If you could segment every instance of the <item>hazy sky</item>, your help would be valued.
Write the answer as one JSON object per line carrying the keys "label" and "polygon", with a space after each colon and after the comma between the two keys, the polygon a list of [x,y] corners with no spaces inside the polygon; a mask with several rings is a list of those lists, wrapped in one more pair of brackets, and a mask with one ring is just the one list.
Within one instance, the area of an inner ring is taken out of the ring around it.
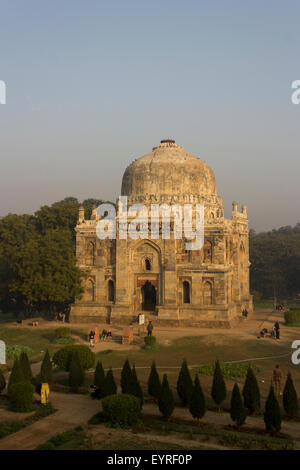
{"label": "hazy sky", "polygon": [[1,163],[0,214],[33,212],[43,204],[48,204],[70,195],[83,199],[90,197],[114,199],[120,194],[121,179],[126,166],[134,159],[150,151],[162,138],[171,137],[187,151],[206,161],[215,171],[219,195],[223,197],[226,215],[230,216],[232,200],[247,204],[251,228],[262,230],[299,223],[300,177],[299,149],[300,143],[300,106],[291,103],[291,82],[300,78],[300,1],[182,0],[87,0],[0,0],[0,79],[7,83],[7,105],[0,105],[0,147]]}

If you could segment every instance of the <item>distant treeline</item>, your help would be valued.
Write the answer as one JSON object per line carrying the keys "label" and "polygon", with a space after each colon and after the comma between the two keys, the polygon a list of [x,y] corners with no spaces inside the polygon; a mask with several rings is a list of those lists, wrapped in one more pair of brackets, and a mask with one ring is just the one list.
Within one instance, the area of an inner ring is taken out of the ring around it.
{"label": "distant treeline", "polygon": [[[0,219],[0,311],[28,315],[45,312],[55,315],[60,311],[67,311],[74,299],[82,294],[82,280],[86,275],[76,266],[75,249],[75,228],[78,217],[79,201],[72,196],[48,206],[43,206],[33,215],[20,215],[10,214]],[[300,223],[293,227],[285,227],[265,233],[250,232],[251,290],[255,295],[255,299],[276,297],[277,300],[296,297],[300,292]],[[105,201],[97,199],[86,199],[82,204],[85,209],[85,217],[90,218],[93,206],[97,206]]]}
{"label": "distant treeline", "polygon": [[250,232],[250,259],[251,263],[250,274],[250,278],[251,292],[254,293],[256,298],[274,298],[280,300],[295,298],[300,292],[300,222],[295,227],[287,226],[268,232],[256,233],[252,229]]}

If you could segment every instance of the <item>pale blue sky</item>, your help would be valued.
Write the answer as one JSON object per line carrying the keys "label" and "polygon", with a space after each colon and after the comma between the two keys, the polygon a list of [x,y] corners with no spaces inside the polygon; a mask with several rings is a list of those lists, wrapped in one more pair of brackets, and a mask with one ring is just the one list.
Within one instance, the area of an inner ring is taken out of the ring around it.
{"label": "pale blue sky", "polygon": [[162,138],[171,137],[187,151],[205,160],[215,171],[219,194],[223,197],[226,216],[230,215],[232,200],[247,204],[251,228],[263,230],[299,222],[300,179],[299,144],[300,107],[291,103],[291,82],[300,78],[300,5],[299,1],[256,0],[245,2],[239,0],[199,1],[155,0],[89,1],[65,0],[0,0],[0,80],[5,80],[7,88],[7,105],[0,105],[1,182],[0,189],[0,217],[11,212],[34,212],[41,206],[73,194],[81,200],[88,197],[114,199],[119,195],[123,171],[132,160],[150,151]]}

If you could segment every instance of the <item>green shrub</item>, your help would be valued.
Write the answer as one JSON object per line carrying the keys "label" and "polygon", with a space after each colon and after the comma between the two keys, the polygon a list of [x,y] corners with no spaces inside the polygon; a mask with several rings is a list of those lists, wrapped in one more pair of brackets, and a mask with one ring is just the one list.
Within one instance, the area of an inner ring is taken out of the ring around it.
{"label": "green shrub", "polygon": [[50,441],[48,442],[47,442],[38,447],[38,450],[47,450],[47,451],[51,450],[55,450],[55,445]]}
{"label": "green shrub", "polygon": [[2,371],[0,368],[0,393],[4,390],[6,385],[6,381]]}
{"label": "green shrub", "polygon": [[66,327],[60,327],[55,330],[55,337],[58,338],[67,338],[71,336],[71,332],[70,328]]}
{"label": "green shrub", "polygon": [[89,347],[85,345],[69,345],[62,348],[55,353],[53,357],[53,362],[59,367],[67,371],[69,370],[73,353],[77,352],[78,354],[81,365],[85,371],[86,370],[92,368],[94,364],[95,360],[95,354],[91,351]]}
{"label": "green shrub", "polygon": [[69,373],[69,383],[70,387],[75,388],[77,388],[81,386],[84,382],[85,376],[84,371],[79,360],[79,357],[77,352],[75,352],[72,356],[72,358]]}
{"label": "green shrub", "polygon": [[105,397],[102,401],[102,405],[104,414],[107,421],[114,425],[118,425],[121,427],[130,427],[136,424],[139,418],[140,414],[140,401],[137,397],[127,394],[120,394],[118,395],[112,395]]}
{"label": "green shrub", "polygon": [[103,391],[104,393],[105,387],[105,373],[101,361],[98,361],[96,367],[94,375],[94,385],[100,388],[100,398],[103,398],[104,396]]}
{"label": "green shrub", "polygon": [[156,341],[156,337],[154,336],[146,336],[144,337],[145,349],[151,349],[149,350],[157,349],[158,347]]}
{"label": "green shrub", "polygon": [[10,407],[12,411],[21,412],[28,412],[33,410],[33,402],[32,404],[34,390],[34,386],[27,382],[20,382],[11,385],[9,391],[8,396]]}
{"label": "green shrub", "polygon": [[[220,367],[224,378],[232,378],[230,377],[239,378],[244,378],[247,374],[248,368],[248,364],[244,363],[236,363],[222,364],[221,362]],[[211,363],[199,367],[198,371],[201,375],[212,376],[214,375],[215,363]],[[257,373],[260,371],[259,368],[254,365],[252,367],[253,371]]]}
{"label": "green shrub", "polygon": [[54,340],[52,342],[56,344],[70,344],[75,342],[75,340],[71,337],[65,337],[63,338],[54,338]]}
{"label": "green shrub", "polygon": [[300,325],[300,309],[294,308],[284,312],[284,316],[286,324],[295,324],[299,323]]}
{"label": "green shrub", "polygon": [[193,388],[193,384],[187,364],[186,360],[184,360],[181,367],[178,378],[177,383],[177,391],[178,395],[181,400],[182,404],[185,406],[190,403],[193,392],[194,386]]}
{"label": "green shrub", "polygon": [[27,352],[25,353],[29,356],[33,351],[30,347],[25,346],[21,346],[15,345],[17,346],[7,346],[6,349],[6,356],[7,360],[18,358],[19,358],[22,352]]}
{"label": "green shrub", "polygon": [[140,403],[141,408],[144,402],[143,392],[139,381],[137,376],[135,366],[133,366],[132,370],[131,385],[130,390],[130,394],[139,398],[140,402]]}

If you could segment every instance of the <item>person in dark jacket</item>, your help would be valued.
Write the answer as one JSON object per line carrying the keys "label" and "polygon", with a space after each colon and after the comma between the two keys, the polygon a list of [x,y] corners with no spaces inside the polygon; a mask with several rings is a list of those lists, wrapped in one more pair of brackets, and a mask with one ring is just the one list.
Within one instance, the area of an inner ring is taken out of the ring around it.
{"label": "person in dark jacket", "polygon": [[147,326],[147,330],[148,336],[152,336],[153,326],[152,322],[150,320]]}
{"label": "person in dark jacket", "polygon": [[274,325],[276,337],[276,339],[280,339],[280,326],[278,321],[276,321]]}

